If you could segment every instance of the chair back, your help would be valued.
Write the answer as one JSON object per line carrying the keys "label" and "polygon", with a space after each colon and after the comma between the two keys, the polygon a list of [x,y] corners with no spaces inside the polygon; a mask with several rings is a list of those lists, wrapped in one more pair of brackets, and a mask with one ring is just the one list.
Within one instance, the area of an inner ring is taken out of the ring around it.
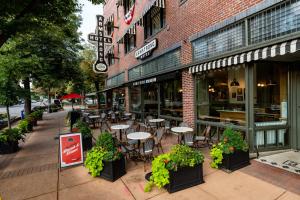
{"label": "chair back", "polygon": [[155,144],[155,142],[153,138],[148,138],[143,144],[143,153],[146,154],[151,154],[153,151]]}
{"label": "chair back", "polygon": [[188,146],[193,146],[194,142],[194,134],[192,132],[188,132],[184,134],[184,144]]}
{"label": "chair back", "polygon": [[131,128],[132,126],[134,123],[134,122],[135,121],[130,120],[126,121],[126,124],[130,126]]}
{"label": "chair back", "polygon": [[137,114],[133,113],[132,112],[131,119],[135,121],[136,119],[136,115]]}
{"label": "chair back", "polygon": [[129,135],[127,134],[132,133],[136,131],[132,128],[128,128],[126,131],[126,135]]}
{"label": "chair back", "polygon": [[102,120],[106,118],[106,113],[101,113],[101,118]]}
{"label": "chair back", "polygon": [[158,142],[160,143],[162,139],[164,133],[164,129],[162,128],[158,128],[160,129],[156,130],[155,135],[157,139]]}
{"label": "chair back", "polygon": [[207,137],[211,136],[210,135],[211,126],[207,126],[204,131],[203,134],[203,136]]}
{"label": "chair back", "polygon": [[181,127],[189,127],[187,123],[186,122],[182,122],[178,125]]}
{"label": "chair back", "polygon": [[164,127],[167,128],[171,128],[171,124],[170,121],[166,120],[164,122]]}

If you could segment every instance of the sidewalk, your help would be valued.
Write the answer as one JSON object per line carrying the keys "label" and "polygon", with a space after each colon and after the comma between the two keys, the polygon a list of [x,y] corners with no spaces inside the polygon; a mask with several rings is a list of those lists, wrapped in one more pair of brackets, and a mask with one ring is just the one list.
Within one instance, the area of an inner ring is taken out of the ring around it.
{"label": "sidewalk", "polygon": [[[22,148],[18,153],[11,155],[0,155],[0,194],[3,200],[22,200],[26,199],[39,200],[70,200],[97,199],[101,200],[142,199],[203,199],[207,200],[214,199],[248,200],[249,199],[272,200],[300,200],[300,188],[295,187],[291,190],[281,184],[273,183],[267,179],[263,180],[258,175],[253,173],[256,163],[248,167],[230,174],[224,172],[220,170],[214,170],[209,167],[209,160],[206,159],[204,165],[204,175],[205,183],[173,194],[168,194],[165,190],[154,188],[152,192],[148,193],[144,193],[143,189],[146,182],[144,178],[145,174],[142,162],[136,165],[132,162],[128,163],[127,168],[127,174],[113,183],[104,180],[100,178],[93,178],[88,174],[86,169],[82,166],[65,169],[59,172],[58,167],[58,140],[53,139],[58,133],[60,125],[63,128],[64,118],[67,112],[60,112],[50,114],[45,116],[43,121],[39,122],[39,126],[35,128],[35,132],[30,134]],[[163,140],[163,145],[165,150],[169,149],[173,141],[177,140],[170,137]],[[295,176],[293,183],[300,182],[300,177]],[[151,171],[149,163],[146,170]],[[208,157],[207,149],[204,153]],[[255,168],[262,170],[265,167]]]}

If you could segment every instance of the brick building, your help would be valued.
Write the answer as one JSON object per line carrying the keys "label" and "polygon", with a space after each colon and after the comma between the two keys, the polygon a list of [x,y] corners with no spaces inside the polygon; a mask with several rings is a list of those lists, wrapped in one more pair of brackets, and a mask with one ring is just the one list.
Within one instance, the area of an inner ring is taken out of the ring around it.
{"label": "brick building", "polygon": [[229,125],[238,130],[242,131],[249,140],[252,151],[256,147],[264,150],[288,148],[300,148],[300,135],[295,133],[300,132],[300,106],[300,75],[299,68],[300,4],[300,0],[225,0],[108,0],[104,7],[106,34],[113,37],[113,45],[105,50],[108,65],[108,77],[106,83],[107,106],[114,107],[135,113],[137,117],[143,118],[148,115],[157,116],[176,123],[184,121],[199,132],[206,126],[212,126],[212,132],[216,134],[225,127]]}

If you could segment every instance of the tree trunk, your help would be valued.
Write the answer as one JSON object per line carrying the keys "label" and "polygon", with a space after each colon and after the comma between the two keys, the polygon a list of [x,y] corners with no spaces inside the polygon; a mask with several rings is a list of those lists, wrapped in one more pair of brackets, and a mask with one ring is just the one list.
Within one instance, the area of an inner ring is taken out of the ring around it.
{"label": "tree trunk", "polygon": [[51,111],[51,101],[50,88],[48,88],[48,113],[52,112]]}
{"label": "tree trunk", "polygon": [[30,82],[29,77],[27,77],[27,79],[26,77],[24,81],[23,79],[24,88],[25,92],[25,99],[24,97],[25,102],[24,106],[25,114],[28,115],[31,113],[31,97]]}
{"label": "tree trunk", "polygon": [[99,83],[100,85],[99,81],[94,81],[95,86],[96,90],[97,100],[98,109],[102,108],[101,107],[100,102],[100,87]]}
{"label": "tree trunk", "polygon": [[10,120],[12,120],[10,118],[9,105],[6,105],[7,114],[8,122],[8,128],[11,129],[11,124]]}

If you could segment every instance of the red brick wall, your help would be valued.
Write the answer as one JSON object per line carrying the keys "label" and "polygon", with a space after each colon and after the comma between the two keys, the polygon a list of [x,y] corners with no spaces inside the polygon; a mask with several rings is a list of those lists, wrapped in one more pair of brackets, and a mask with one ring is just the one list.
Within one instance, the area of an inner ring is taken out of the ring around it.
{"label": "red brick wall", "polygon": [[[154,51],[154,55],[158,54],[175,43],[181,42],[181,60],[182,64],[189,64],[192,60],[192,50],[191,45],[188,41],[188,38],[192,35],[228,18],[241,12],[262,1],[263,0],[188,0],[183,4],[179,6],[179,0],[166,0],[166,26],[157,34],[153,38],[158,38],[158,48]],[[115,45],[115,55],[121,58],[120,60],[116,60],[115,64],[109,67],[108,74],[108,78],[122,71],[126,71],[131,67],[140,63],[140,61],[134,58],[134,52],[144,44],[144,35],[142,27],[137,26],[137,48],[125,55],[124,52],[124,46],[120,44],[120,55],[117,54],[117,45]],[[183,117],[192,127],[194,124],[194,90],[193,77],[186,71],[182,73],[183,93],[183,103],[184,107]],[[122,35],[120,34],[129,26],[124,23],[124,14],[122,5],[119,8],[119,20],[117,20],[117,9],[115,0],[109,0],[104,9],[104,16],[109,17],[113,12],[114,14],[115,26],[119,26],[119,29],[115,29],[114,36]],[[147,0],[136,0],[136,7],[133,22],[139,15],[144,5]],[[113,42],[116,42],[116,36]],[[128,80],[126,75],[126,81]],[[152,38],[147,39],[151,40]]]}

